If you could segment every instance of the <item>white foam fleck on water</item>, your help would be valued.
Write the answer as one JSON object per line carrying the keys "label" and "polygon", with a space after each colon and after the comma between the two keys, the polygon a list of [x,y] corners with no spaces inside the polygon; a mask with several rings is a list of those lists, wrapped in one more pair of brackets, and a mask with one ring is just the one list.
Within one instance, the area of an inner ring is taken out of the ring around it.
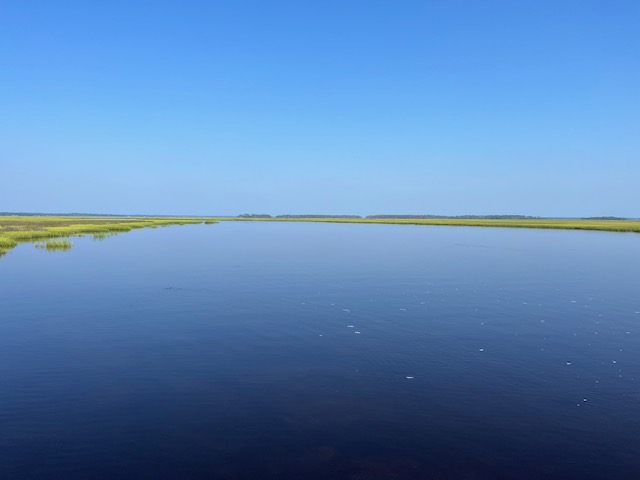
{"label": "white foam fleck on water", "polygon": [[349,309],[342,309],[342,311],[349,313],[352,311]]}
{"label": "white foam fleck on water", "polygon": [[413,379],[416,377],[412,376],[406,376],[406,379]]}
{"label": "white foam fleck on water", "polygon": [[479,348],[479,351],[482,352],[484,351],[484,348]]}
{"label": "white foam fleck on water", "polygon": [[573,363],[569,361],[566,362],[567,365],[571,365]]}
{"label": "white foam fleck on water", "polygon": [[354,328],[354,325],[347,325],[347,328]]}
{"label": "white foam fleck on water", "polygon": [[359,331],[355,331],[354,334],[361,334],[361,332]]}

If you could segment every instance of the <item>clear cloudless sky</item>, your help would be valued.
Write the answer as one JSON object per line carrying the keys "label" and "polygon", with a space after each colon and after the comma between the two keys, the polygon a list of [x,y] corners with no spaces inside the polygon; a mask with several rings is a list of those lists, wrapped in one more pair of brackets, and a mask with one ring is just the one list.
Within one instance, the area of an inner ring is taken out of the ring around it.
{"label": "clear cloudless sky", "polygon": [[384,0],[259,0],[171,1],[3,0],[0,6],[0,211],[232,215],[241,213],[426,214],[522,214],[551,216],[640,215],[640,0]]}

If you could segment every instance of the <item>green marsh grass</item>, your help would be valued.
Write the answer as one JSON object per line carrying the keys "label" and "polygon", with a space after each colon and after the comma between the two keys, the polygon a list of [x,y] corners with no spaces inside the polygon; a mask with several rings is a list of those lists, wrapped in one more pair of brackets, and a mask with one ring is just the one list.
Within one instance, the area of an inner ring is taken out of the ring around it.
{"label": "green marsh grass", "polygon": [[17,242],[11,238],[5,237],[0,236],[0,249],[10,249],[16,246]]}
{"label": "green marsh grass", "polygon": [[44,248],[48,250],[45,245],[51,241],[69,241],[63,239],[88,235],[92,235],[94,239],[100,240],[116,234],[128,232],[136,229],[165,227],[176,225],[192,225],[205,223],[210,224],[217,223],[217,220],[209,218],[155,217],[93,217],[71,216],[0,216],[0,256],[4,255],[19,244],[33,242],[44,242]]}
{"label": "green marsh grass", "polygon": [[68,251],[73,247],[73,243],[67,239],[61,240],[50,240],[43,242],[39,242],[35,244],[36,248],[44,249],[47,251]]}

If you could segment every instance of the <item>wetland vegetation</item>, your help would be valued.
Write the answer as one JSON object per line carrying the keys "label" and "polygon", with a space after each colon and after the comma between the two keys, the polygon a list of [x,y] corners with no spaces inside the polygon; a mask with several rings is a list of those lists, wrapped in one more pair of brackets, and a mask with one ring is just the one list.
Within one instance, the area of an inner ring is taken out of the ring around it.
{"label": "wetland vegetation", "polygon": [[369,217],[339,216],[299,216],[287,215],[272,217],[261,215],[245,215],[233,218],[220,218],[219,220],[249,221],[310,222],[353,223],[444,226],[464,226],[487,227],[560,229],[573,230],[587,230],[640,233],[640,220],[634,219],[602,219],[598,218],[590,219],[555,219],[535,217],[515,216],[471,216],[451,217],[429,216],[394,216],[378,215]]}
{"label": "wetland vegetation", "polygon": [[208,223],[207,224],[217,223],[212,218],[180,218],[87,216],[0,216],[0,257],[21,243],[41,242],[35,245],[49,251],[70,249],[73,245],[67,238],[77,236],[92,235],[95,240],[105,239],[109,236],[130,231],[135,229],[154,228],[165,226]]}
{"label": "wetland vegetation", "polygon": [[111,236],[136,229],[191,224],[213,224],[223,221],[319,222],[342,223],[444,226],[459,226],[585,230],[640,233],[640,220],[609,217],[574,219],[556,219],[521,216],[470,216],[446,217],[431,215],[377,215],[366,217],[351,215],[288,215],[272,216],[265,214],[244,214],[237,217],[174,217],[126,217],[104,216],[50,216],[12,215],[0,216],[0,257],[21,243],[36,242],[45,242],[37,245],[49,251],[58,250],[68,250],[73,244],[57,245],[70,237],[92,235],[94,240],[102,240]]}
{"label": "wetland vegetation", "polygon": [[36,248],[44,249],[47,251],[66,251],[70,250],[73,246],[73,244],[70,240],[66,239],[59,240],[50,240],[43,242],[38,242],[35,244]]}

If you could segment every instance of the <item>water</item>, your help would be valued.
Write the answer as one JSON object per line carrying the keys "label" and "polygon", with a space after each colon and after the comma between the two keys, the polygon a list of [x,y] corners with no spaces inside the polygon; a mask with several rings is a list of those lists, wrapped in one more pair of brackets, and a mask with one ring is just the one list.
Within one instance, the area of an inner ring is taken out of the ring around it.
{"label": "water", "polygon": [[481,228],[281,223],[227,223],[135,231],[99,242],[79,238],[71,252],[48,253],[23,244],[0,261],[0,476],[4,479],[205,479],[486,479],[505,478],[619,479],[640,478],[640,236],[633,234]]}

